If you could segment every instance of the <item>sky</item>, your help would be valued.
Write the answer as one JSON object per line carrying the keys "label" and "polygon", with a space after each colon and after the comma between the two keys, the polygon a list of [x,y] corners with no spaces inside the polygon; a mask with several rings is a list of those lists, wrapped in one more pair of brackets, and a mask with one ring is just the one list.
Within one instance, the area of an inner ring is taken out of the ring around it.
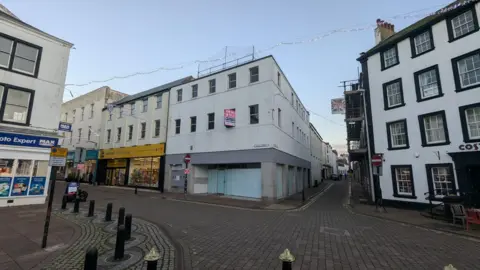
{"label": "sky", "polygon": [[[184,67],[171,71],[160,70],[154,73],[81,86],[68,86],[63,99],[67,100],[106,85],[116,90],[130,94],[140,92],[189,75],[197,76],[198,65],[191,63],[196,60],[211,60],[224,57],[226,47],[229,55],[242,56],[257,50],[256,58],[272,54],[277,61],[303,103],[311,113],[311,121],[325,141],[341,152],[346,150],[346,131],[343,115],[331,115],[330,99],[342,97],[343,89],[339,87],[341,81],[358,79],[359,64],[356,60],[360,53],[374,46],[374,27],[376,19],[380,18],[394,24],[396,32],[452,1],[446,0],[340,0],[334,1],[312,0],[151,0],[126,1],[122,0],[2,0],[1,3],[22,20],[48,33],[73,43],[75,48],[71,51],[66,84],[83,84],[136,73],[152,71],[162,67],[173,68]],[[310,40],[319,36],[325,36],[312,42],[300,42],[294,45],[284,45],[269,49],[280,42],[292,42]],[[202,64],[200,68],[205,68],[222,62],[214,62],[207,64]],[[347,31],[324,35],[340,28]]]}

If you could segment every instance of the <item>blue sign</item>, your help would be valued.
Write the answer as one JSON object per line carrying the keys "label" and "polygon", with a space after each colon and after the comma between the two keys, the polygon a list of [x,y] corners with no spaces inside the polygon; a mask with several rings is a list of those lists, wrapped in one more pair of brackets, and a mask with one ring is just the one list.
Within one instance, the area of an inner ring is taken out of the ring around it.
{"label": "blue sign", "polygon": [[10,177],[0,177],[0,197],[8,197],[10,193],[11,187],[12,178]]}
{"label": "blue sign", "polygon": [[77,182],[69,182],[68,186],[67,187],[66,192],[68,195],[72,195],[76,193],[78,189],[79,186]]}
{"label": "blue sign", "polygon": [[33,177],[32,176],[29,190],[28,195],[36,196],[40,195],[44,195],[46,182],[46,177]]}
{"label": "blue sign", "polygon": [[60,122],[59,125],[58,130],[61,131],[71,132],[72,130],[72,124],[64,122]]}
{"label": "blue sign", "polygon": [[50,148],[58,145],[58,138],[54,138],[34,136],[19,134],[15,134],[0,132],[0,145],[7,145],[22,146],[29,147]]}
{"label": "blue sign", "polygon": [[97,160],[98,158],[99,151],[97,150],[88,150],[87,149],[86,154],[85,160]]}
{"label": "blue sign", "polygon": [[15,177],[13,181],[13,185],[11,194],[9,195],[14,196],[26,196],[28,193],[30,178],[31,177]]}

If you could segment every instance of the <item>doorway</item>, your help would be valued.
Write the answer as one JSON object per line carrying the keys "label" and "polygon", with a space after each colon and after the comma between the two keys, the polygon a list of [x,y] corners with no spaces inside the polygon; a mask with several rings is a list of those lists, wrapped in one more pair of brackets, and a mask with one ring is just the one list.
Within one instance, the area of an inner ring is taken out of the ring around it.
{"label": "doorway", "polygon": [[109,185],[115,186],[118,185],[125,185],[126,175],[126,168],[109,168],[107,169],[106,180],[106,184]]}

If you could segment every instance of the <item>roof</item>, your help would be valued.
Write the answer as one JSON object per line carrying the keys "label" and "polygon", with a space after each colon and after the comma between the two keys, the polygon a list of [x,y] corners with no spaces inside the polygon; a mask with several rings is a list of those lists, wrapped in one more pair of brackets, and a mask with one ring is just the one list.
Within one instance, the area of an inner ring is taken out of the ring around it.
{"label": "roof", "polygon": [[461,11],[470,7],[476,3],[480,1],[480,0],[456,0],[443,8],[432,14],[403,29],[397,33],[384,40],[369,50],[365,53],[359,58],[357,60],[373,55],[380,51],[389,47],[409,37],[417,32],[422,30],[435,24],[443,20],[450,15]]}
{"label": "roof", "polygon": [[3,5],[1,3],[0,6],[0,16],[15,22],[25,27],[38,33],[48,37],[64,44],[70,47],[73,47],[73,44],[69,42],[49,34],[29,24],[28,24],[21,20]]}
{"label": "roof", "polygon": [[123,104],[128,103],[135,100],[165,91],[167,91],[174,87],[194,80],[195,78],[191,76],[189,76],[171,82],[142,92],[137,93],[133,95],[130,95],[118,101],[113,103],[115,105],[119,105]]}

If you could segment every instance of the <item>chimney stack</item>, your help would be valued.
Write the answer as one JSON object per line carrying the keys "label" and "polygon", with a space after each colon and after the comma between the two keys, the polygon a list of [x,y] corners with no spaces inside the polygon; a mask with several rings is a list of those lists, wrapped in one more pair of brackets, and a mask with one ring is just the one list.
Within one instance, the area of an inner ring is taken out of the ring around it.
{"label": "chimney stack", "polygon": [[375,37],[376,45],[394,34],[395,34],[394,25],[384,21],[380,19],[377,19],[376,22],[377,26],[375,30]]}

